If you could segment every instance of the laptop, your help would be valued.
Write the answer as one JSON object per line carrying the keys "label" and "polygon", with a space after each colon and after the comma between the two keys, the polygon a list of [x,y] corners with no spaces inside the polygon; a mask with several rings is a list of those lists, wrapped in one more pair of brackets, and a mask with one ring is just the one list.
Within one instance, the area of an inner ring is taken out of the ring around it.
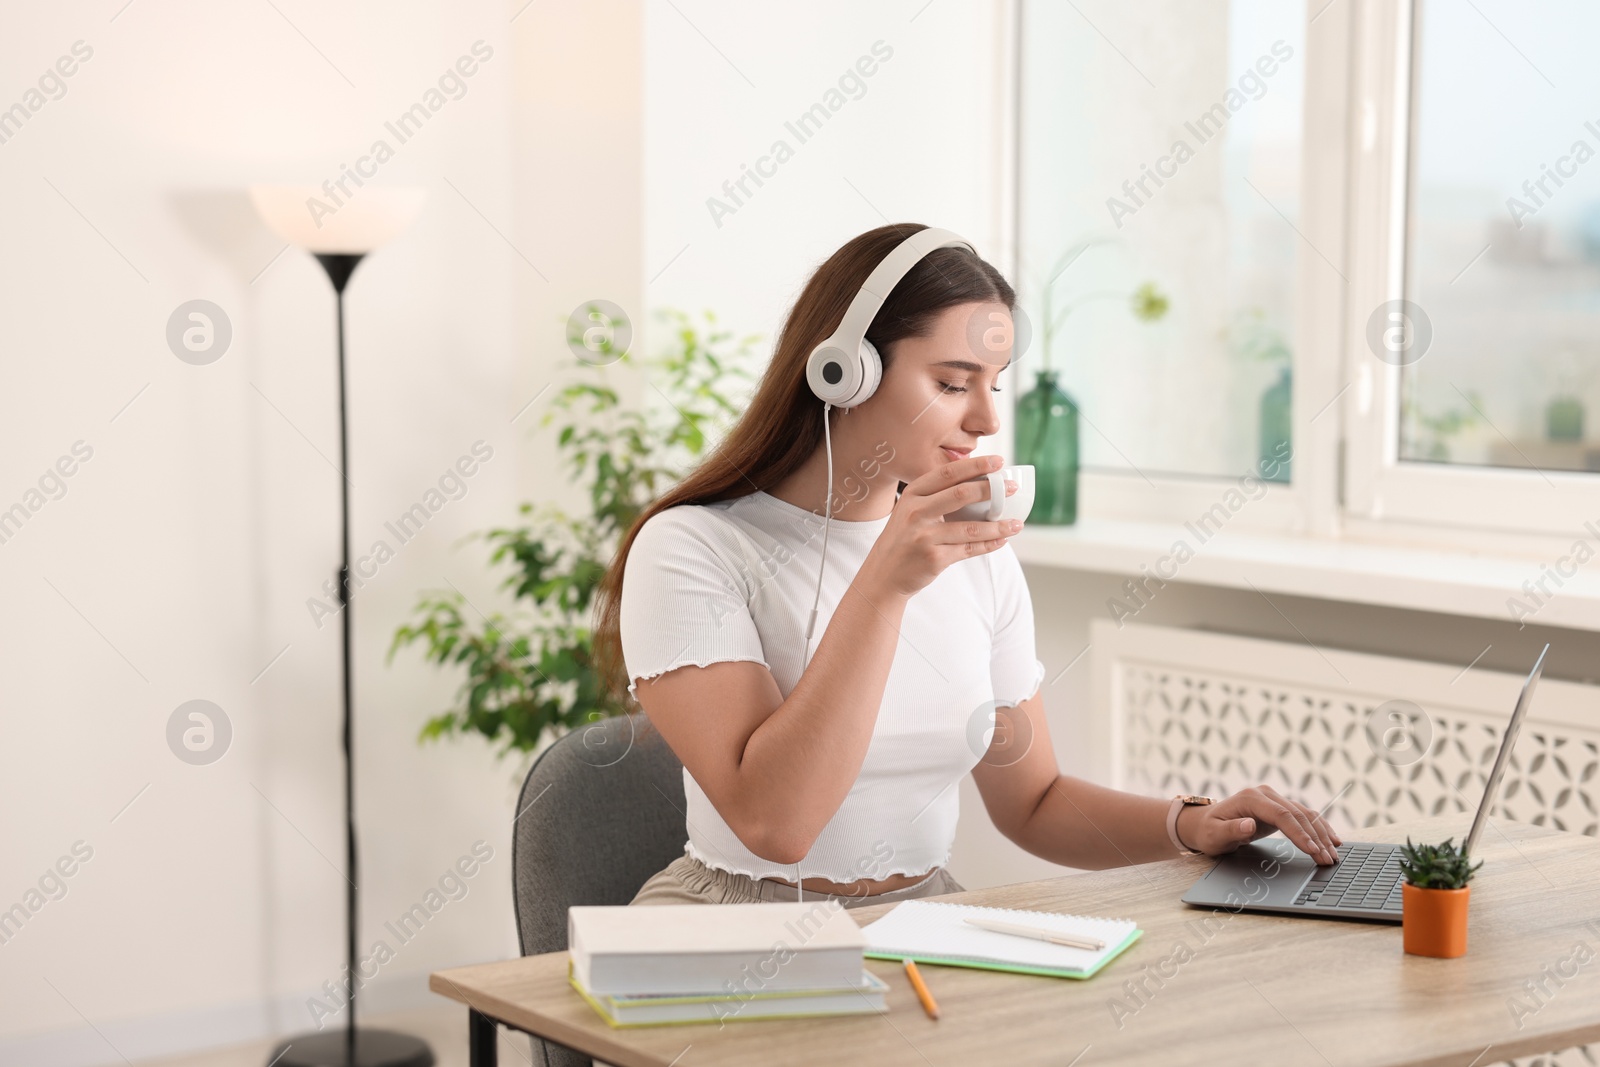
{"label": "laptop", "polygon": [[[1194,906],[1316,917],[1336,917],[1395,923],[1402,922],[1402,876],[1400,865],[1404,845],[1345,840],[1337,849],[1339,860],[1322,866],[1277,831],[1274,835],[1251,842],[1224,856],[1180,900]],[[1465,844],[1464,852],[1470,856],[1486,823],[1548,651],[1546,643],[1525,682],[1505,732]]]}

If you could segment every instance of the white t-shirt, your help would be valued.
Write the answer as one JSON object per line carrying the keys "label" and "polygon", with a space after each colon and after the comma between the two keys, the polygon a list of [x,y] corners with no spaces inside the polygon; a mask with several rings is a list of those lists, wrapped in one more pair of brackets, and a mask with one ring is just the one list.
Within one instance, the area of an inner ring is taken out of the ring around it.
{"label": "white t-shirt", "polygon": [[[885,691],[862,768],[845,800],[799,865],[801,875],[845,883],[897,873],[922,874],[948,862],[959,810],[959,781],[979,762],[993,734],[995,706],[1019,704],[1036,693],[1046,670],[1035,654],[1032,604],[1019,561],[1010,545],[951,564],[908,601]],[[625,564],[619,630],[632,695],[637,682],[685,665],[744,660],[766,664],[786,699],[802,675],[806,623],[814,599],[823,538],[823,517],[761,491],[708,505],[678,505],[655,514],[639,529]],[[774,876],[796,881],[796,868],[759,857],[744,846],[685,768],[688,854],[709,866],[757,878]],[[809,655],[815,656],[836,606],[890,518],[830,522],[827,563]]]}

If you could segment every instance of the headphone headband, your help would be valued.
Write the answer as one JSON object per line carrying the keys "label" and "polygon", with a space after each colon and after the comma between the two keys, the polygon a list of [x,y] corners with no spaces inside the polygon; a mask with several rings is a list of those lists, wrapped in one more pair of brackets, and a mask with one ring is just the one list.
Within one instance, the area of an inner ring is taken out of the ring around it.
{"label": "headphone headband", "polygon": [[971,245],[954,232],[944,229],[929,227],[912,234],[895,247],[877,266],[862,285],[827,344],[851,351],[850,342],[863,339],[874,318],[894,286],[924,257],[937,249],[945,247],[962,247],[975,253]]}

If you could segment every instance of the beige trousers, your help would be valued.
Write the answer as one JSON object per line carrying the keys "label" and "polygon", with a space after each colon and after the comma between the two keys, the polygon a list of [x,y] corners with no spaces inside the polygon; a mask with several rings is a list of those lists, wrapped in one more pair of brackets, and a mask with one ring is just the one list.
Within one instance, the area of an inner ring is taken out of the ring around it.
{"label": "beige trousers", "polygon": [[[631,901],[631,905],[774,902],[793,902],[800,898],[795,887],[764,879],[757,879],[709,867],[686,853],[649,878]],[[944,867],[939,867],[912,885],[874,895],[832,894],[805,889],[803,901],[834,900],[847,908],[964,891]]]}

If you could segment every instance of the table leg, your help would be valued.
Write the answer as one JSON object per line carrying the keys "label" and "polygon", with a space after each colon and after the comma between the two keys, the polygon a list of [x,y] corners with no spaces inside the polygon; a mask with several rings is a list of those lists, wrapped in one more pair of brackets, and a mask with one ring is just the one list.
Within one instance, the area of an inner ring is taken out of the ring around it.
{"label": "table leg", "polygon": [[497,1067],[497,1025],[494,1019],[474,1009],[469,1008],[469,1057],[470,1067]]}

